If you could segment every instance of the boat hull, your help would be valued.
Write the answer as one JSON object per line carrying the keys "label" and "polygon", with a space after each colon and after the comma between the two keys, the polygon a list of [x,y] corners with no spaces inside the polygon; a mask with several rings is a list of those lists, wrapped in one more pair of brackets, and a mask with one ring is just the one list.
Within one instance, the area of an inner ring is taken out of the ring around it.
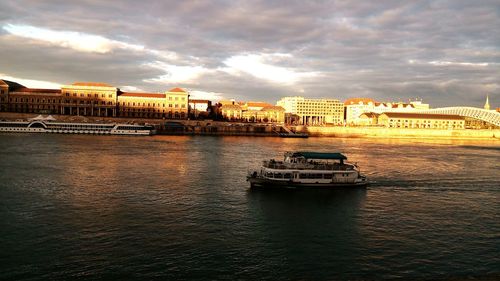
{"label": "boat hull", "polygon": [[251,188],[290,188],[319,189],[344,188],[365,188],[370,183],[367,181],[362,181],[351,183],[346,182],[342,183],[340,182],[318,183],[306,183],[290,181],[284,181],[270,180],[265,178],[259,177],[247,177],[247,182],[249,180]]}

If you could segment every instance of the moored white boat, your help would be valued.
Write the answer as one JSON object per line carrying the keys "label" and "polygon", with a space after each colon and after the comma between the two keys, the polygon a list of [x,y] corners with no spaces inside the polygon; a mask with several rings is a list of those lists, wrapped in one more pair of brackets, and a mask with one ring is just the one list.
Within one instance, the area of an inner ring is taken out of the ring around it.
{"label": "moored white boat", "polygon": [[151,135],[156,132],[154,127],[150,125],[118,124],[82,123],[67,123],[63,122],[41,121],[36,120],[34,121],[0,121],[0,132],[33,133],[51,133],[74,134],[89,134],[112,135]]}
{"label": "moored white boat", "polygon": [[357,165],[352,163],[344,162],[348,158],[340,153],[302,152],[286,152],[283,161],[275,161],[274,159],[263,161],[260,170],[249,172],[247,179],[250,183],[252,187],[273,187],[296,188],[324,188],[347,187],[364,187],[368,185],[368,181],[366,177],[361,174]]}

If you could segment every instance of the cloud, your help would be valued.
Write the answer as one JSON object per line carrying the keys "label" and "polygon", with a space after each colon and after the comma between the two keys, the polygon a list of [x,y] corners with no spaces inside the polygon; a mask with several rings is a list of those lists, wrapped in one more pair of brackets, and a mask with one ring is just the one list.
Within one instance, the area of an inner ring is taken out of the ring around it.
{"label": "cloud", "polygon": [[128,92],[144,92],[144,90],[135,86],[127,85],[123,86],[121,86],[120,89],[121,91]]}
{"label": "cloud", "polygon": [[139,51],[144,50],[144,46],[131,44],[123,42],[108,39],[102,36],[70,31],[55,31],[48,29],[25,25],[21,25],[7,24],[2,28],[11,34],[27,38],[49,43],[53,45],[65,48],[71,48],[78,51],[104,54],[110,52],[114,49],[126,49]]}
{"label": "cloud", "polygon": [[491,64],[484,62],[480,63],[464,62],[460,62],[442,61],[431,61],[427,63],[432,65],[439,66],[464,66],[481,67],[488,66]]}
{"label": "cloud", "polygon": [[156,78],[145,79],[144,82],[157,83],[173,84],[180,83],[192,82],[204,74],[212,71],[201,66],[180,66],[166,63],[159,61],[154,62],[145,64],[147,66],[158,69],[162,70],[166,73]]}
{"label": "cloud", "polygon": [[189,91],[190,95],[190,99],[203,99],[205,100],[216,101],[216,102],[227,99],[225,96],[226,94],[214,92],[198,90],[191,90],[193,91]]}
{"label": "cloud", "polygon": [[2,56],[0,71],[11,76],[63,83],[78,81],[94,81],[131,86],[146,91],[163,91],[167,88],[181,86],[195,91],[219,93],[240,100],[260,100],[273,103],[281,97],[291,95],[345,99],[349,97],[366,96],[386,101],[422,97],[433,106],[464,105],[483,106],[485,94],[490,94],[490,103],[498,102],[498,86],[500,82],[500,37],[491,35],[500,28],[498,1],[486,0],[479,5],[469,1],[286,1],[244,0],[224,1],[143,1],[123,0],[120,5],[103,1],[81,0],[76,4],[70,1],[0,0],[0,52]]}
{"label": "cloud", "polygon": [[61,86],[61,84],[49,81],[34,80],[32,79],[26,79],[18,77],[14,77],[3,73],[0,73],[0,79],[5,80],[13,81],[18,83],[29,88],[33,88],[52,89],[59,89]]}
{"label": "cloud", "polygon": [[305,78],[317,76],[319,73],[311,72],[300,72],[290,67],[285,67],[273,65],[267,62],[284,58],[289,59],[293,59],[292,55],[288,54],[246,54],[244,55],[238,55],[227,58],[223,63],[227,66],[220,69],[232,75],[238,76],[242,73],[250,74],[254,77],[276,83],[287,84],[294,84]]}

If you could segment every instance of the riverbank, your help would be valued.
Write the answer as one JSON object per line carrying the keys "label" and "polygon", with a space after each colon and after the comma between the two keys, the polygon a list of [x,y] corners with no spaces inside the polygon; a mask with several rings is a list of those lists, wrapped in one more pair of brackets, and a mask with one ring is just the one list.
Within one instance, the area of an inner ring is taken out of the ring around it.
{"label": "riverbank", "polygon": [[[330,126],[283,126],[283,124],[245,123],[229,122],[206,120],[175,120],[132,118],[104,117],[72,116],[68,115],[52,115],[60,122],[107,123],[150,124],[157,128],[157,133],[161,135],[199,135],[222,136],[247,136],[270,137],[279,137],[284,134],[289,134],[294,132],[306,134],[312,137],[368,138],[422,138],[496,140],[500,140],[500,129],[465,129],[461,130],[429,129],[390,128],[380,127],[352,127]],[[38,114],[26,114],[20,113],[0,112],[0,120],[26,120],[38,116]]]}
{"label": "riverbank", "polygon": [[477,139],[500,140],[500,129],[464,129],[458,130],[436,129],[421,129],[399,128],[371,127],[338,127],[316,126],[297,126],[296,130],[300,132],[307,132],[309,136],[318,137],[334,137],[357,138],[432,138],[455,139]]}

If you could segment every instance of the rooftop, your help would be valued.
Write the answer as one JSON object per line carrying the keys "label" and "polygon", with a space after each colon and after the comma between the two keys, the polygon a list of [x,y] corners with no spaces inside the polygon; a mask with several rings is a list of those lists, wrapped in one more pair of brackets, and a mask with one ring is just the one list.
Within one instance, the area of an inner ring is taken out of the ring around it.
{"label": "rooftop", "polygon": [[263,108],[262,107],[261,111],[285,111],[285,109],[283,107],[279,106],[267,106]]}
{"label": "rooftop", "polygon": [[26,88],[25,86],[13,81],[5,80],[0,79],[0,85],[4,86],[6,85],[8,86],[10,91],[20,88]]}
{"label": "rooftop", "polygon": [[370,102],[375,104],[375,101],[373,99],[369,98],[349,98],[351,99],[347,99],[344,103],[344,105],[349,105],[362,104],[366,104],[370,103]]}
{"label": "rooftop", "polygon": [[186,93],[186,91],[180,88],[176,87],[177,88],[173,88],[168,91],[169,92],[177,92]]}
{"label": "rooftop", "polygon": [[236,109],[241,110],[241,106],[237,105],[227,104],[226,105],[222,105],[221,109]]}
{"label": "rooftop", "polygon": [[38,93],[42,94],[46,93],[48,94],[61,93],[61,90],[59,89],[45,89],[29,88],[23,87],[25,88],[20,88],[13,91],[10,93],[14,92],[33,93]]}
{"label": "rooftop", "polygon": [[347,158],[346,156],[340,153],[336,152],[332,153],[314,152],[296,152],[291,155],[294,157],[303,157],[307,159],[322,159],[327,160],[331,159],[340,160],[346,160]]}
{"label": "rooftop", "polygon": [[247,102],[246,105],[250,107],[268,107],[273,105],[265,102]]}

